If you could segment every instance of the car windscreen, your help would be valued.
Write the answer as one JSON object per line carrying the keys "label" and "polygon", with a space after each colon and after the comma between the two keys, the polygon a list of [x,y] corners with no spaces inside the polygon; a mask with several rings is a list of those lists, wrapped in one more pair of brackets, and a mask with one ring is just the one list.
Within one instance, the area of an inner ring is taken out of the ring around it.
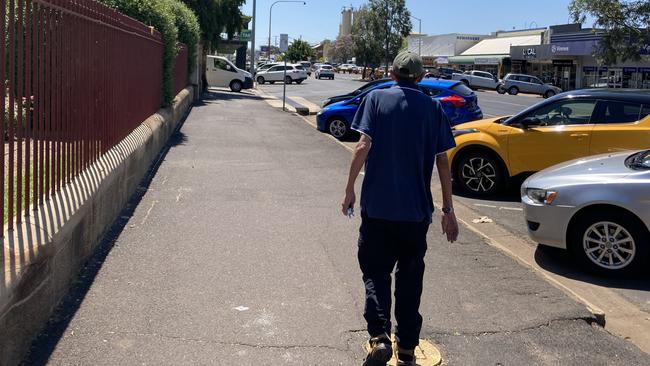
{"label": "car windscreen", "polygon": [[298,65],[294,66],[296,68],[294,69],[300,70],[304,70],[303,66]]}
{"label": "car windscreen", "polygon": [[625,163],[627,167],[632,169],[639,170],[650,170],[650,150],[646,150],[632,155],[626,159]]}
{"label": "car windscreen", "polygon": [[330,66],[321,66],[321,69],[326,70],[332,70],[332,67]]}
{"label": "car windscreen", "polygon": [[462,96],[469,96],[473,94],[473,91],[462,83],[458,83],[449,89],[456,93]]}

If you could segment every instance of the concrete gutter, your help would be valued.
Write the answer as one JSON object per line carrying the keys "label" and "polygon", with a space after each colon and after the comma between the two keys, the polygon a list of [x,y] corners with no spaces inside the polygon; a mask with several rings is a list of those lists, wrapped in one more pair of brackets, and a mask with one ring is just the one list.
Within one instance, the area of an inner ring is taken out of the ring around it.
{"label": "concrete gutter", "polygon": [[19,364],[30,343],[46,323],[55,307],[67,293],[71,282],[129,200],[148,170],[179,124],[187,114],[192,105],[194,88],[188,87],[176,96],[172,107],[159,110],[72,182],[54,195],[11,231],[4,230],[3,249],[0,259],[4,271],[0,272],[0,365],[7,366]]}

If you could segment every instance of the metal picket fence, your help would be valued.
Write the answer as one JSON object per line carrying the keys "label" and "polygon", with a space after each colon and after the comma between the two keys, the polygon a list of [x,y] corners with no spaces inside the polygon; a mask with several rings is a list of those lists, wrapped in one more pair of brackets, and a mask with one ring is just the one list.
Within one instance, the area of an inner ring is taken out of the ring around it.
{"label": "metal picket fence", "polygon": [[[5,162],[0,166],[0,182],[4,198],[0,208],[0,213],[9,229],[42,203],[135,129],[143,121],[160,108],[162,96],[162,64],[163,46],[160,33],[93,0],[0,0],[3,24],[0,30],[0,38],[5,40],[5,46],[0,48],[0,80],[4,85],[0,90],[5,101],[2,106],[2,125],[4,140],[0,149]],[[187,60],[185,60],[183,80],[187,81]]]}

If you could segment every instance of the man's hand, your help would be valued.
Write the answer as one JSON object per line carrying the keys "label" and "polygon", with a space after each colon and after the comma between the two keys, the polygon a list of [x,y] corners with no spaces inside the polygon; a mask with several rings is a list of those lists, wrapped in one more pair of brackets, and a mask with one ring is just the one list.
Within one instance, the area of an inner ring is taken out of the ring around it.
{"label": "man's hand", "polygon": [[348,216],[348,208],[350,207],[354,207],[355,202],[356,200],[356,196],[354,190],[350,191],[346,189],[346,193],[342,203],[342,211],[343,215]]}
{"label": "man's hand", "polygon": [[457,220],[454,213],[443,214],[441,225],[442,223],[442,233],[447,235],[447,240],[451,243],[455,242],[458,238],[459,230]]}

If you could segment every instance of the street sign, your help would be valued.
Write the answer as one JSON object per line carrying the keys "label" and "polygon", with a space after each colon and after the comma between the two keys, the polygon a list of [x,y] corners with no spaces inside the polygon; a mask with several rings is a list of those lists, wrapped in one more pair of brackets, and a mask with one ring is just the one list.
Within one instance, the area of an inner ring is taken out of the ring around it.
{"label": "street sign", "polygon": [[245,29],[240,31],[240,41],[245,42],[249,42],[251,39],[252,30]]}
{"label": "street sign", "polygon": [[288,51],[288,34],[280,34],[280,42],[279,49],[281,53],[284,53]]}

